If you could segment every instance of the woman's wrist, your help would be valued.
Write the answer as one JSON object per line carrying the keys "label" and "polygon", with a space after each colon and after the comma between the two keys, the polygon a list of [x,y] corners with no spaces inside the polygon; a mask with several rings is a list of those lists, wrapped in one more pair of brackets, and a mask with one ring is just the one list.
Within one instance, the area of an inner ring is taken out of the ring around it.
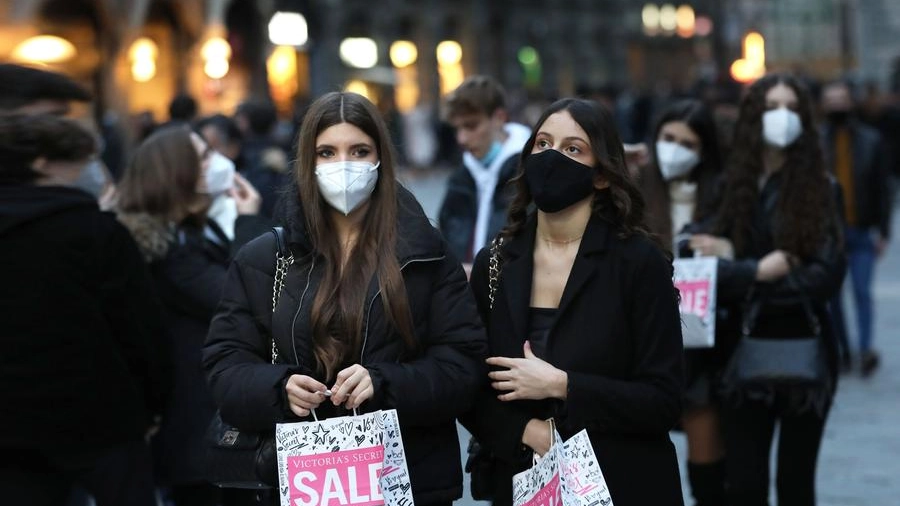
{"label": "woman's wrist", "polygon": [[555,369],[551,383],[551,397],[562,400],[566,400],[568,391],[568,374],[563,370]]}

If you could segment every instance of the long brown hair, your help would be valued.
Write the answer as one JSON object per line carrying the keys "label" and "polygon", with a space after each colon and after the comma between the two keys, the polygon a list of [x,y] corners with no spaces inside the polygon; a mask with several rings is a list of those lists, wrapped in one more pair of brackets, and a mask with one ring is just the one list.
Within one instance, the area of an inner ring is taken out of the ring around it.
{"label": "long brown hair", "polygon": [[770,74],[756,81],[748,90],[741,102],[731,160],[726,173],[725,191],[716,233],[729,235],[738,254],[747,253],[753,237],[753,221],[759,194],[758,180],[764,172],[763,155],[765,148],[762,130],[762,117],[766,110],[766,93],[777,84],[784,84],[794,91],[798,99],[796,113],[800,116],[803,132],[797,140],[784,150],[785,160],[780,172],[782,179],[778,195],[776,228],[773,232],[774,246],[806,259],[821,247],[833,222],[834,208],[816,126],[813,119],[812,100],[806,87],[793,76],[782,74]]}
{"label": "long brown hair", "polygon": [[119,211],[125,213],[143,213],[167,222],[187,216],[191,218],[190,204],[198,198],[196,190],[201,171],[201,160],[191,139],[191,131],[185,126],[172,126],[154,133],[139,145],[118,186],[119,195],[117,205]]}
{"label": "long brown hair", "polygon": [[[349,361],[355,362],[361,350],[368,304],[366,299],[367,289],[373,276],[377,276],[383,306],[389,322],[402,338],[407,351],[416,349],[412,320],[405,286],[395,252],[397,237],[397,186],[390,139],[385,123],[372,103],[360,95],[352,93],[332,92],[317,99],[310,107],[304,118],[299,134],[295,172],[306,227],[314,250],[325,262],[325,271],[311,310],[311,319],[314,353],[318,369],[330,380],[341,366]],[[354,125],[374,140],[380,162],[379,175],[363,219],[358,239],[342,269],[341,247],[330,218],[330,208],[320,193],[315,174],[317,136],[327,128],[342,123]]]}
{"label": "long brown hair", "polygon": [[662,128],[669,122],[684,122],[700,140],[700,162],[691,171],[687,179],[697,185],[697,199],[692,218],[693,222],[701,222],[715,215],[718,199],[717,179],[722,170],[721,156],[716,126],[711,110],[698,100],[686,99],[674,103],[664,109],[657,120],[651,141],[653,157],[652,163],[641,172],[640,187],[647,203],[646,220],[651,231],[659,235],[669,248],[672,243],[672,230],[671,197],[669,191],[669,184],[663,177],[659,168],[656,146]]}
{"label": "long brown hair", "polygon": [[524,161],[531,153],[541,126],[553,114],[566,110],[587,135],[596,163],[595,171],[609,182],[609,188],[601,190],[595,189],[592,204],[593,214],[611,219],[618,228],[621,235],[626,236],[637,234],[649,237],[659,246],[658,238],[648,232],[644,222],[645,202],[626,166],[623,145],[617,132],[611,114],[601,105],[593,101],[568,97],[551,104],[540,117],[521,153],[518,174],[510,183],[515,185],[516,194],[510,206],[508,224],[501,234],[507,237],[515,236],[522,231],[527,220],[528,210],[533,199],[523,173]]}

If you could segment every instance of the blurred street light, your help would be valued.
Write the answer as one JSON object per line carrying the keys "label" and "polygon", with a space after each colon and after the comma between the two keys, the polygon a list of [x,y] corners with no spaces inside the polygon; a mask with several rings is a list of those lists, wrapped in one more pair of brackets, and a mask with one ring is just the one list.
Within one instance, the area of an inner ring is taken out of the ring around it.
{"label": "blurred street light", "polygon": [[210,37],[203,45],[201,49],[201,56],[205,60],[204,71],[207,76],[212,79],[220,79],[227,75],[229,68],[229,60],[232,52],[230,44],[223,37]]}
{"label": "blurred street light", "polygon": [[704,37],[710,35],[713,29],[713,23],[711,19],[707,16],[698,16],[695,21],[695,32],[697,36]]}
{"label": "blurred street light", "polygon": [[458,64],[462,58],[462,48],[458,42],[450,40],[446,40],[438,43],[436,50],[437,63],[442,66]]}
{"label": "blurred street light", "polygon": [[393,43],[390,48],[390,57],[393,64],[396,68],[404,68],[416,62],[418,55],[416,46],[413,42],[405,40],[398,40]]}
{"label": "blurred street light", "polygon": [[765,75],[765,42],[763,36],[757,32],[750,32],[744,37],[743,46],[743,58],[734,61],[731,67],[731,74],[734,79],[739,82],[746,83],[756,80]]}
{"label": "blurred street light", "polygon": [[689,5],[684,4],[684,5],[679,6],[676,12],[676,20],[677,32],[680,37],[689,38],[695,35],[696,29],[696,22],[694,9]]}
{"label": "blurred street light", "polygon": [[451,40],[444,40],[437,45],[436,50],[436,56],[438,64],[438,72],[440,76],[440,91],[443,96],[453,90],[461,84],[465,77],[461,63],[462,59],[462,47],[458,42]]}
{"label": "blurred street light", "polygon": [[53,35],[39,35],[27,39],[16,46],[13,51],[12,55],[14,59],[26,61],[45,63],[57,63],[66,61],[72,59],[77,53],[75,46],[67,40]]}
{"label": "blurred street light", "polygon": [[659,11],[659,27],[666,32],[672,32],[676,30],[677,26],[677,11],[673,4],[664,4]]}
{"label": "blurred street light", "polygon": [[642,19],[644,30],[647,35],[654,35],[659,31],[660,19],[660,13],[657,5],[648,3],[643,6],[642,13]]}
{"label": "blurred street light", "polygon": [[282,46],[303,46],[308,40],[308,27],[307,22],[304,16],[297,12],[276,12],[272,17],[268,25],[268,32],[270,41],[275,45]]}
{"label": "blurred street light", "polygon": [[128,53],[128,57],[131,64],[131,73],[134,80],[138,82],[147,82],[154,78],[157,70],[156,61],[159,52],[157,44],[152,39],[145,37],[140,37],[133,42],[130,47]]}
{"label": "blurred street light", "polygon": [[358,80],[350,80],[345,86],[344,90],[348,92],[356,93],[365,97],[370,100],[372,99],[368,86],[364,81]]}
{"label": "blurred street light", "polygon": [[378,62],[378,50],[376,42],[370,38],[359,37],[357,38],[346,38],[340,43],[339,51],[341,59],[348,65],[355,68],[366,69],[374,67]]}

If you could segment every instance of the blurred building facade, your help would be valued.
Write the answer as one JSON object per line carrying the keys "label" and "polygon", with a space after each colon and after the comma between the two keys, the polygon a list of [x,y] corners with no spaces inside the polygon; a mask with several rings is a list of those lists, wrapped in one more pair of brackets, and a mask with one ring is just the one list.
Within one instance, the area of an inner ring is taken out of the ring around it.
{"label": "blurred building facade", "polygon": [[[284,114],[323,92],[348,87],[407,111],[419,104],[432,104],[465,76],[476,72],[494,74],[508,87],[528,95],[548,98],[613,85],[619,89],[639,88],[659,92],[690,89],[696,82],[728,79],[732,64],[743,57],[746,34],[754,30],[765,37],[765,69],[789,68],[825,78],[850,73],[888,85],[898,52],[891,36],[900,30],[900,2],[886,0],[694,0],[677,3],[619,0],[362,0],[3,0],[0,4],[0,59],[33,62],[43,57],[23,52],[24,43],[39,35],[52,35],[71,43],[75,53],[56,60],[44,58],[42,65],[74,76],[96,92],[96,117],[109,110],[132,116],[148,110],[164,121],[169,100],[180,91],[197,97],[201,112],[231,112],[237,103],[250,96],[272,96]],[[281,26],[282,38],[269,32],[276,11],[300,14]]]}

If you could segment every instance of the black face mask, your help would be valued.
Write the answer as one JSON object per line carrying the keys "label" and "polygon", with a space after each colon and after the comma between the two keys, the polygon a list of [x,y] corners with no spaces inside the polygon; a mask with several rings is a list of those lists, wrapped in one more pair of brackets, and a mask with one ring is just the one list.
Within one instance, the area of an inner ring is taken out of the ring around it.
{"label": "black face mask", "polygon": [[836,125],[842,125],[848,122],[851,116],[851,112],[846,110],[834,110],[826,113],[826,117],[829,122]]}
{"label": "black face mask", "polygon": [[575,160],[554,149],[548,149],[541,152],[530,154],[524,159],[524,174],[526,182],[536,205],[542,211],[548,213],[554,213],[562,210],[588,197],[594,190],[593,182],[595,173],[594,169]]}

